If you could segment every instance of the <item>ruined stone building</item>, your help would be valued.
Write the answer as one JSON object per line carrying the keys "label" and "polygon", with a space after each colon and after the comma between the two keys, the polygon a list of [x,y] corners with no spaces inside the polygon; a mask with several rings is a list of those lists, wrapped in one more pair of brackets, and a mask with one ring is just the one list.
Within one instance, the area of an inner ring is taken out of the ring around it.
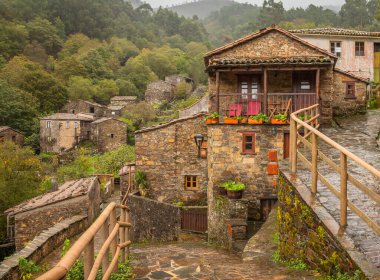
{"label": "ruined stone building", "polygon": [[88,116],[66,113],[58,113],[45,117],[40,120],[40,143],[41,151],[46,152],[60,153],[73,148],[83,140],[90,140],[90,124],[94,119]]}
{"label": "ruined stone building", "polygon": [[[194,115],[179,119],[166,124],[141,130],[136,132],[136,169],[146,172],[149,184],[149,196],[154,199],[171,203],[179,201],[193,204],[195,200],[203,201],[207,186],[208,222],[208,238],[227,247],[231,239],[245,237],[250,223],[263,221],[277,199],[278,163],[289,156],[289,126],[268,124],[258,125],[241,124],[235,125],[223,124],[224,116],[248,116],[263,113],[272,116],[279,113],[285,114],[319,103],[321,107],[321,121],[329,122],[334,115],[351,114],[364,110],[366,106],[366,89],[369,81],[336,67],[338,57],[330,52],[311,44],[291,33],[276,26],[272,26],[207,53],[205,57],[205,65],[209,78],[209,113],[219,112],[219,124],[206,125],[201,114],[197,114],[196,110],[190,110]],[[229,200],[219,195],[218,187],[224,182],[230,180],[241,182],[247,185],[242,200]],[[194,140],[195,136],[202,137],[202,144],[199,150]]]}
{"label": "ruined stone building", "polygon": [[98,152],[104,152],[116,149],[121,145],[125,144],[127,140],[127,124],[119,120],[111,118],[101,118],[90,123],[91,133],[90,132],[92,142],[97,146]]}
{"label": "ruined stone building", "polygon": [[137,96],[115,96],[111,98],[110,103],[111,106],[125,106],[136,103],[137,101]]}
{"label": "ruined stone building", "polygon": [[31,199],[13,207],[5,211],[7,218],[8,238],[15,241],[16,249],[18,251],[22,249],[28,241],[32,240],[43,231],[64,220],[79,215],[86,216],[88,221],[87,225],[91,224],[94,218],[96,218],[100,211],[100,205],[101,201],[100,194],[100,185],[97,177],[91,177],[82,179],[75,181],[69,181],[60,186],[56,191],[50,192]]}
{"label": "ruined stone building", "polygon": [[145,93],[145,100],[150,103],[153,104],[160,103],[164,101],[170,101],[174,98],[174,94],[175,86],[165,81],[160,80],[158,81],[152,82],[148,84],[147,89]]}
{"label": "ruined stone building", "polygon": [[330,28],[301,29],[289,31],[291,32],[304,40],[312,44],[332,53],[338,57],[336,67],[366,79],[370,79],[378,83],[380,82],[380,32],[373,32],[353,30],[338,28]]}
{"label": "ruined stone building", "polygon": [[23,146],[24,140],[24,135],[20,132],[8,126],[0,126],[0,143],[7,141],[11,141],[20,146]]}
{"label": "ruined stone building", "polygon": [[74,101],[69,101],[64,107],[62,111],[64,113],[78,114],[79,113],[88,114],[92,115],[97,118],[102,117],[104,117],[106,114],[107,107],[103,105],[97,103],[84,100],[76,100]]}

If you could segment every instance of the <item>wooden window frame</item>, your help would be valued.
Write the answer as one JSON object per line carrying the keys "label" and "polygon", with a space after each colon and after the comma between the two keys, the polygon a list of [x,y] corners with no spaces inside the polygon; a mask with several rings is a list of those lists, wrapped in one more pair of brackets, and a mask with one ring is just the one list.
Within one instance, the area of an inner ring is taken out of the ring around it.
{"label": "wooden window frame", "polygon": [[[364,57],[365,55],[365,42],[363,41],[355,41],[355,56],[358,57]],[[362,48],[361,46],[362,43]]]}
{"label": "wooden window frame", "polygon": [[[340,41],[330,41],[330,52],[337,56],[337,57],[341,57],[342,53],[342,42]],[[338,42],[340,45],[340,52],[337,52],[336,50]]]}
{"label": "wooden window frame", "polygon": [[52,121],[51,123],[51,121],[47,121],[46,124],[46,128],[51,128]]}
{"label": "wooden window frame", "polygon": [[[356,99],[356,83],[352,81],[348,81],[350,82],[345,82],[345,99]],[[349,93],[349,86],[350,86],[354,87],[352,89],[352,93]]]}
{"label": "wooden window frame", "polygon": [[[198,185],[198,176],[194,175],[185,175],[184,178],[184,187],[185,191],[197,191],[199,190]],[[188,186],[187,182],[190,182],[190,187]],[[195,183],[195,187],[194,185]]]}
{"label": "wooden window frame", "polygon": [[[242,143],[242,154],[245,155],[256,155],[255,148],[256,141],[255,137],[255,133],[253,132],[242,132],[242,138],[243,136]],[[251,136],[252,138],[252,142],[247,142],[246,139],[247,136]],[[246,144],[248,144],[251,143],[252,145],[252,149],[246,149]]]}

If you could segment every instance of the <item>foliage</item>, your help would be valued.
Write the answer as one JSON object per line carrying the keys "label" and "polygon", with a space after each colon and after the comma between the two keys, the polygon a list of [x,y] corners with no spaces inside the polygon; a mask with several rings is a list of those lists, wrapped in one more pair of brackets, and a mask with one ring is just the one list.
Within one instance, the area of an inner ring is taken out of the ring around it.
{"label": "foliage", "polygon": [[174,205],[180,207],[186,206],[184,205],[186,204],[182,201],[177,201],[179,202],[175,202]]}
{"label": "foliage", "polygon": [[282,264],[294,270],[307,270],[308,268],[307,264],[306,264],[300,259],[294,259],[286,260],[282,259],[280,254],[279,251],[275,251],[273,255],[272,254],[272,259],[274,262]]}
{"label": "foliage", "polygon": [[205,116],[205,120],[210,119],[220,118],[218,117],[220,116],[218,112],[215,112],[209,115]]}
{"label": "foliage", "polygon": [[33,273],[39,272],[42,270],[41,267],[37,266],[35,262],[34,261],[30,261],[24,258],[19,258],[18,261],[18,265],[19,269],[20,277],[21,280],[26,280],[33,279]]}
{"label": "foliage", "polygon": [[127,106],[123,115],[123,118],[130,120],[135,128],[135,129],[139,129],[144,125],[156,119],[156,114],[154,109],[152,105],[146,102],[139,102],[139,103]]}
{"label": "foliage", "polygon": [[131,266],[129,262],[125,262],[127,263],[119,263],[118,265],[118,269],[119,269],[117,273],[113,273],[111,276],[111,280],[128,280],[133,279],[134,275],[133,271],[133,267]]}
{"label": "foliage", "polygon": [[281,120],[282,121],[286,121],[287,119],[287,115],[279,114],[277,114],[273,116],[273,119]]}
{"label": "foliage", "polygon": [[136,185],[143,190],[146,190],[148,186],[148,183],[146,175],[142,170],[137,170],[135,175]]}
{"label": "foliage", "polygon": [[264,122],[268,122],[268,116],[262,113],[259,113],[259,114],[252,116],[249,117],[249,119],[253,119],[258,121],[261,120]]}
{"label": "foliage", "polygon": [[64,244],[63,242],[62,250],[60,255],[61,257],[65,256],[68,251],[69,250],[71,245],[71,241],[69,239],[65,239]]}
{"label": "foliage", "polygon": [[84,264],[82,260],[76,260],[72,267],[69,270],[66,275],[65,279],[70,280],[84,280]]}
{"label": "foliage", "polygon": [[233,181],[228,181],[223,183],[222,182],[221,187],[222,187],[229,191],[241,191],[245,189],[247,187],[242,183],[237,183]]}

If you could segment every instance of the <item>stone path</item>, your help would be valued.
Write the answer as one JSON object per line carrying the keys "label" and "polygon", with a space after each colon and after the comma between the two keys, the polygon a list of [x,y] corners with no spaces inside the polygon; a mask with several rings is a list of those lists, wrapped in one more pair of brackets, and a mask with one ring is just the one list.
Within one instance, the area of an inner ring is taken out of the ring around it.
{"label": "stone path", "polygon": [[[321,131],[326,135],[378,169],[380,169],[380,149],[376,140],[376,136],[380,130],[380,110],[374,110],[363,116],[356,116],[352,118],[339,120],[340,128],[323,128]],[[356,247],[364,253],[367,259],[380,269],[380,237],[376,234],[355,214],[349,210],[348,213],[348,225],[346,232],[353,240]],[[380,206],[371,200],[353,185],[348,183],[348,198],[371,218],[380,224]],[[339,207],[339,201],[326,186],[318,181],[318,192],[317,196],[319,200],[336,220],[339,221],[340,212]],[[373,190],[380,194],[380,182],[372,175],[349,160],[348,165],[349,172],[360,181],[366,184]],[[339,191],[340,182],[340,176],[326,164],[318,162],[320,171]],[[319,148],[339,165],[339,153],[323,143],[319,143]],[[303,169],[302,163],[298,163],[303,172],[298,172],[299,177],[310,186],[311,173]]]}
{"label": "stone path", "polygon": [[292,271],[284,267],[278,265],[266,258],[256,259],[252,261],[243,262],[238,256],[230,254],[225,250],[209,247],[205,244],[199,243],[178,243],[174,244],[151,245],[141,246],[133,246],[131,251],[133,260],[132,263],[136,277],[135,279],[145,280],[156,279],[186,279],[190,280],[203,279],[217,280],[221,279],[238,280],[258,279],[262,280],[269,279],[273,280],[278,279],[315,279],[310,273],[306,272]]}

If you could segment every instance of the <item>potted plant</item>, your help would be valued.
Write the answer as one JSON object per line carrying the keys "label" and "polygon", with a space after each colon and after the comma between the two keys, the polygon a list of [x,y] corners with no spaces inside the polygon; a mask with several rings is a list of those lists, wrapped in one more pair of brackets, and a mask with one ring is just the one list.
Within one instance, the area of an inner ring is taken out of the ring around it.
{"label": "potted plant", "polygon": [[229,183],[225,185],[225,189],[227,190],[227,197],[231,199],[241,199],[242,197],[243,191],[245,190],[246,186],[242,183],[230,182],[226,182]]}
{"label": "potted plant", "polygon": [[287,122],[287,115],[280,114],[274,115],[270,122],[273,124],[286,124]]}
{"label": "potted plant", "polygon": [[238,124],[239,122],[240,121],[236,118],[238,117],[230,117],[226,116],[225,118],[224,116],[224,124]]}
{"label": "potted plant", "polygon": [[249,117],[248,122],[250,124],[259,124],[266,123],[268,121],[268,117],[264,114],[260,113],[259,114],[252,116]]}
{"label": "potted plant", "polygon": [[136,170],[135,178],[136,184],[137,186],[141,196],[145,197],[147,196],[148,188],[148,184],[147,180],[146,175],[143,171],[139,170],[137,172]]}
{"label": "potted plant", "polygon": [[218,124],[219,122],[219,113],[215,112],[210,115],[208,115],[205,117],[206,123],[207,124]]}
{"label": "potted plant", "polygon": [[243,124],[247,124],[248,122],[248,117],[246,117],[240,116],[242,117],[238,117],[239,121],[239,123]]}
{"label": "potted plant", "polygon": [[227,187],[234,182],[230,181],[226,181],[228,182],[225,182],[220,185],[219,184],[218,191],[221,196],[222,195],[227,195]]}

